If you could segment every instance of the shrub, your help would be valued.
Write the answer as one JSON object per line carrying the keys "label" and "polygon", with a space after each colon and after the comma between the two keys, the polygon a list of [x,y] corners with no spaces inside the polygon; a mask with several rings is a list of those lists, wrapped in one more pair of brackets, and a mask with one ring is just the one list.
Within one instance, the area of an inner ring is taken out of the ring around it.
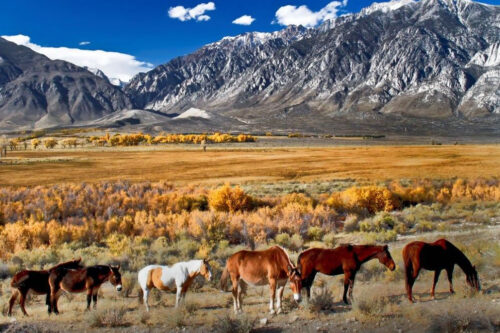
{"label": "shrub", "polygon": [[304,244],[304,242],[302,238],[299,234],[294,234],[290,239],[290,249],[294,251],[298,251],[301,250]]}
{"label": "shrub", "polygon": [[217,322],[211,327],[211,331],[215,332],[228,333],[247,333],[251,332],[256,324],[256,319],[246,316],[232,317],[228,314],[218,318]]}
{"label": "shrub", "polygon": [[311,299],[308,304],[308,308],[310,312],[331,311],[334,307],[333,296],[332,292],[324,286],[320,290],[320,292],[314,295]]}
{"label": "shrub", "polygon": [[276,235],[275,239],[276,243],[284,247],[289,248],[290,246],[290,236],[286,233],[281,233],[277,235]]}
{"label": "shrub", "polygon": [[40,140],[36,139],[32,139],[31,142],[31,146],[32,144],[33,149],[37,149],[37,148],[40,144]]}
{"label": "shrub", "polygon": [[322,228],[318,227],[309,227],[307,231],[307,236],[310,241],[321,241],[322,238],[324,234],[324,230]]}
{"label": "shrub", "polygon": [[54,139],[50,138],[45,140],[44,141],[44,146],[49,149],[52,149],[53,148],[57,145],[57,141]]}
{"label": "shrub", "polygon": [[336,234],[333,232],[329,232],[323,236],[322,240],[328,247],[332,248],[334,247],[336,242],[335,240]]}
{"label": "shrub", "polygon": [[209,206],[213,209],[217,211],[230,212],[249,210],[253,208],[253,201],[252,197],[248,195],[238,186],[233,188],[228,184],[211,191],[208,198]]}
{"label": "shrub", "polygon": [[102,310],[97,311],[93,311],[90,315],[89,322],[91,327],[99,328],[102,327],[116,327],[127,326],[130,324],[124,320],[124,316],[127,311],[125,307],[118,307],[116,308],[110,308]]}

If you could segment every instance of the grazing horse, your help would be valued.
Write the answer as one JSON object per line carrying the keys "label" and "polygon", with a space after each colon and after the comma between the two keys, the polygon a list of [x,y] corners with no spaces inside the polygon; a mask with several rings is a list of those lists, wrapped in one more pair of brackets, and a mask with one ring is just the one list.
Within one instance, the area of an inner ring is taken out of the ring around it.
{"label": "grazing horse", "polygon": [[276,313],[274,309],[276,290],[278,287],[277,308],[277,313],[281,313],[281,304],[284,288],[289,279],[293,293],[295,301],[300,302],[301,283],[300,272],[292,263],[286,251],[282,248],[278,246],[274,246],[264,251],[239,251],[228,258],[226,265],[221,278],[221,289],[225,290],[228,276],[230,276],[232,283],[232,292],[235,313],[242,312],[242,305],[241,296],[245,291],[247,285],[261,286],[269,283],[270,289],[270,314]]}
{"label": "grazing horse", "polygon": [[177,263],[171,266],[151,265],[145,267],[138,272],[138,281],[143,293],[143,300],[147,310],[149,312],[148,298],[149,292],[153,287],[164,291],[176,289],[176,302],[175,307],[177,308],[184,299],[187,291],[193,281],[198,275],[202,275],[208,281],[210,281],[212,276],[211,268],[207,260],[192,260],[190,261]]}
{"label": "grazing horse", "polygon": [[387,245],[383,246],[369,245],[354,245],[346,244],[333,249],[310,248],[301,253],[298,258],[298,267],[301,271],[303,288],[306,288],[307,298],[311,297],[310,290],[317,272],[332,276],[344,273],[344,288],[343,299],[344,303],[348,304],[347,295],[349,289],[349,298],[352,299],[352,295],[355,276],[362,264],[370,260],[377,258],[379,262],[391,270],[394,270],[396,266],[392,258]]}
{"label": "grazing horse", "polygon": [[12,315],[12,308],[18,296],[20,296],[20,306],[24,315],[28,316],[28,315],[25,309],[25,302],[27,294],[31,290],[38,295],[45,294],[46,296],[46,303],[50,312],[50,288],[48,280],[50,272],[60,267],[71,268],[77,268],[84,267],[80,265],[81,258],[59,264],[47,270],[41,270],[37,271],[33,270],[24,270],[15,274],[11,282],[11,287],[14,289],[11,297],[9,301],[8,317]]}
{"label": "grazing horse", "polygon": [[448,277],[450,289],[450,293],[454,293],[452,281],[454,266],[456,264],[462,269],[466,276],[466,281],[468,285],[478,291],[480,290],[480,284],[476,269],[462,252],[450,242],[445,239],[440,239],[433,243],[429,243],[418,241],[412,242],[406,245],[403,250],[403,257],[405,269],[405,278],[407,295],[409,300],[413,303],[412,288],[414,283],[418,276],[420,269],[435,271],[433,283],[431,290],[431,298],[435,299],[435,287],[439,278],[440,272],[445,269]]}
{"label": "grazing horse", "polygon": [[115,267],[110,265],[96,265],[78,269],[59,268],[52,271],[49,276],[49,283],[51,292],[50,297],[51,311],[57,314],[59,313],[57,304],[61,291],[74,293],[78,293],[86,291],[87,295],[87,310],[90,310],[90,306],[92,299],[96,308],[97,297],[100,286],[105,282],[108,281],[115,286],[118,292],[122,289],[121,275],[119,271],[120,266]]}

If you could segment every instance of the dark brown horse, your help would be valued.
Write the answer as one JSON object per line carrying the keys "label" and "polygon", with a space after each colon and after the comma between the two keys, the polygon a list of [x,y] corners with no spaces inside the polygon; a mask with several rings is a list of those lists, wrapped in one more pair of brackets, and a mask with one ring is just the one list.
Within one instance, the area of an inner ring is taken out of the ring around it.
{"label": "dark brown horse", "polygon": [[62,290],[67,292],[78,293],[86,291],[87,295],[87,309],[89,311],[92,299],[96,308],[97,297],[99,288],[104,282],[108,281],[115,286],[117,291],[122,290],[121,275],[119,271],[120,266],[114,267],[110,265],[96,265],[78,269],[59,268],[52,271],[49,277],[51,310],[57,314],[59,313],[57,303],[59,297]]}
{"label": "dark brown horse", "polygon": [[19,295],[20,297],[20,306],[24,315],[28,315],[25,309],[25,302],[27,295],[30,290],[37,294],[46,294],[46,303],[50,312],[50,288],[48,280],[50,272],[60,267],[71,268],[81,268],[81,259],[77,259],[59,264],[47,270],[41,270],[37,271],[33,270],[24,270],[15,274],[11,282],[11,287],[14,289],[11,297],[9,301],[8,317],[12,315],[12,308]]}
{"label": "dark brown horse", "polygon": [[302,285],[306,290],[308,298],[311,298],[310,290],[317,272],[332,276],[344,273],[344,286],[343,301],[348,305],[347,294],[349,289],[349,296],[352,300],[352,295],[355,276],[363,263],[376,258],[383,264],[391,270],[394,270],[396,266],[389,252],[387,245],[383,246],[369,245],[342,245],[334,249],[311,248],[301,253],[298,258],[298,267],[302,277]]}
{"label": "dark brown horse", "polygon": [[286,251],[282,248],[278,246],[274,246],[264,251],[239,251],[228,258],[226,265],[221,278],[221,289],[225,289],[228,277],[230,277],[232,282],[232,290],[235,313],[241,312],[241,297],[245,290],[247,285],[259,286],[266,285],[270,285],[270,313],[275,314],[274,304],[276,293],[278,287],[277,304],[277,313],[281,313],[281,303],[285,285],[289,280],[295,301],[300,302],[301,281],[300,274],[296,267],[292,263]]}
{"label": "dark brown horse", "polygon": [[466,281],[468,285],[478,291],[480,290],[480,284],[476,269],[462,252],[450,242],[445,239],[440,239],[433,243],[427,243],[419,241],[412,242],[406,245],[403,250],[403,257],[405,268],[405,277],[408,299],[413,303],[412,288],[414,283],[418,276],[421,268],[435,272],[433,283],[431,290],[431,296],[434,300],[435,294],[435,287],[439,278],[440,272],[445,269],[448,277],[450,289],[450,293],[454,293],[452,282],[453,271],[456,263],[462,269],[466,276]]}

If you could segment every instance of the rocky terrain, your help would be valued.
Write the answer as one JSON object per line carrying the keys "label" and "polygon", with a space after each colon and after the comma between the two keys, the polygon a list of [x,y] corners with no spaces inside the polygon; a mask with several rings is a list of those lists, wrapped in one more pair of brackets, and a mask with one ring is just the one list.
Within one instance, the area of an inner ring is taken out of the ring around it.
{"label": "rocky terrain", "polygon": [[[93,86],[72,84],[68,99],[59,93],[48,102],[39,99],[30,87],[51,86],[39,84],[47,79],[40,73],[40,66],[29,70],[38,74],[21,74],[17,68],[0,64],[0,114],[2,123],[34,123],[35,128],[50,124],[81,125],[118,126],[125,124],[148,129],[205,131],[210,129],[255,131],[259,130],[358,133],[377,132],[419,134],[486,135],[500,135],[500,6],[487,5],[467,0],[403,0],[384,3],[375,3],[359,13],[344,15],[311,29],[293,26],[271,33],[250,32],[206,45],[194,53],[174,59],[146,73],[137,74],[122,90],[110,85],[105,77],[96,78],[88,72],[63,62],[51,62],[54,67],[44,67],[46,73],[71,67],[72,75],[88,75]],[[191,115],[175,119],[193,107],[213,116],[208,118]],[[144,112],[126,112],[110,116],[111,112],[137,108]],[[0,57],[5,47],[4,41],[0,46]],[[62,78],[57,74],[51,74],[50,78]]]}

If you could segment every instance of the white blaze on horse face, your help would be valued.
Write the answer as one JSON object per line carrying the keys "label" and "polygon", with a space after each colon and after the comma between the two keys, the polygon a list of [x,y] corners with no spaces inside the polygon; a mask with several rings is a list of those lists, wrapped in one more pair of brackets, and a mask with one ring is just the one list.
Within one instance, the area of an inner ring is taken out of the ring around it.
{"label": "white blaze on horse face", "polygon": [[294,293],[293,296],[295,301],[300,302],[301,300],[301,295],[297,293]]}
{"label": "white blaze on horse face", "polygon": [[122,289],[122,285],[120,284],[116,286],[116,290],[119,291],[123,290]]}

